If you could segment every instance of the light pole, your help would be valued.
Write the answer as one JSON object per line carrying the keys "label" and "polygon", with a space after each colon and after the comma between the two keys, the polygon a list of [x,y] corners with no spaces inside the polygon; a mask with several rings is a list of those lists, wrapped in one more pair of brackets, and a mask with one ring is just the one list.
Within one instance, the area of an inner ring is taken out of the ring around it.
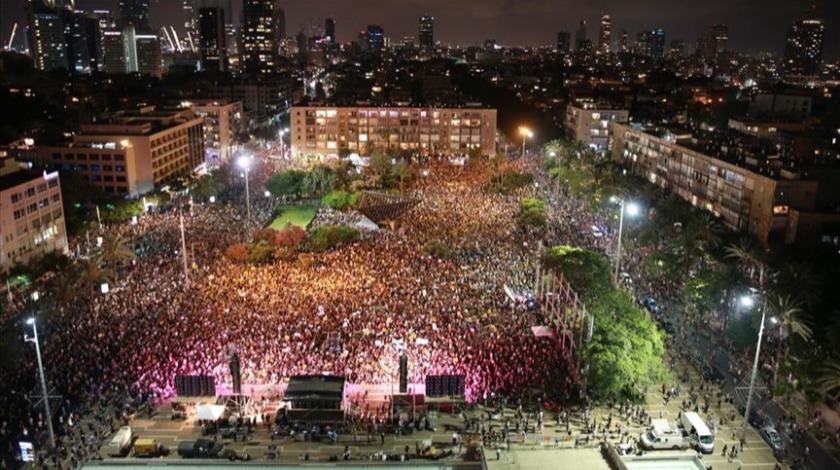
{"label": "light pole", "polygon": [[249,178],[249,171],[251,163],[251,159],[247,156],[243,156],[238,159],[238,165],[243,169],[245,177],[246,188],[245,189],[246,196],[247,218],[247,224],[250,228],[251,220],[251,208],[250,201]]}
{"label": "light pole", "polygon": [[[767,299],[765,293],[758,293],[762,298],[761,319],[754,361],[748,391],[748,395],[744,415],[744,420],[742,424],[741,435],[740,439],[742,444],[745,443],[747,426],[748,424],[754,389],[758,368],[760,352],[765,322],[767,306]],[[742,296],[741,301],[742,305],[746,307],[750,307],[754,305],[754,301],[752,296]],[[772,316],[771,321],[775,320]]]}
{"label": "light pole", "polygon": [[[42,393],[42,397],[48,429],[51,448],[55,448],[55,438],[50,407],[49,400],[40,348],[39,340],[36,321],[34,317],[31,317],[25,322],[33,327],[34,338],[29,338],[25,336],[25,341],[34,342],[36,349],[36,353],[39,370]],[[32,298],[34,301],[38,301],[38,291],[33,293]]]}
{"label": "light pole", "polygon": [[179,214],[180,218],[181,247],[182,255],[183,271],[185,286],[188,290],[190,287],[190,280],[189,276],[187,254],[186,250],[185,233],[184,221],[182,212]]}
{"label": "light pole", "polygon": [[617,285],[619,279],[621,255],[621,250],[623,230],[623,223],[625,211],[631,216],[637,215],[639,211],[638,205],[632,202],[627,202],[620,197],[612,196],[611,201],[619,205],[619,213],[620,211],[618,238],[616,252],[615,256],[616,260],[615,262],[614,281]]}
{"label": "light pole", "polygon": [[525,153],[526,139],[533,137],[533,132],[528,128],[524,126],[520,126],[518,131],[522,138],[522,155],[523,159],[525,157]]}

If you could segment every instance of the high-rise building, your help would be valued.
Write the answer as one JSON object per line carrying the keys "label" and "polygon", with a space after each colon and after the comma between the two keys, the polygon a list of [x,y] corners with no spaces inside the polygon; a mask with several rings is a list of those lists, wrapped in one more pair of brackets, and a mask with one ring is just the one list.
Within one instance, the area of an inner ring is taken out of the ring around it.
{"label": "high-rise building", "polygon": [[182,7],[184,30],[185,30],[186,42],[194,49],[198,49],[199,33],[199,11],[200,7],[199,0],[183,0]]}
{"label": "high-rise building", "polygon": [[158,36],[153,34],[137,34],[135,40],[136,40],[137,62],[137,72],[143,75],[158,77],[162,76],[162,56],[161,45]]}
{"label": "high-rise building", "polygon": [[89,74],[98,69],[101,52],[101,34],[99,26],[99,19],[96,15],[65,8],[59,10],[65,30],[65,43],[69,67],[71,72]]}
{"label": "high-rise building", "polygon": [[685,42],[682,40],[672,40],[669,44],[668,54],[667,55],[668,59],[672,60],[679,59],[683,57],[685,53]]}
{"label": "high-rise building", "polygon": [[278,2],[274,7],[274,13],[273,15],[274,23],[276,26],[275,32],[275,36],[278,42],[286,38],[287,37],[285,12]]}
{"label": "high-rise building", "polygon": [[716,57],[728,50],[728,45],[729,27],[725,24],[716,24],[711,27],[711,32],[710,30],[715,57]]}
{"label": "high-rise building", "polygon": [[103,32],[103,72],[110,74],[123,74],[128,72],[127,65],[127,58],[125,48],[124,34],[122,30],[114,29],[110,29]]}
{"label": "high-rise building", "polygon": [[335,28],[336,26],[334,18],[327,18],[325,21],[325,28],[324,35],[328,40],[330,44],[336,44],[336,37]]}
{"label": "high-rise building", "polygon": [[659,27],[658,29],[648,30],[643,30],[637,34],[636,47],[635,51],[637,54],[655,59],[661,59],[664,57],[665,49],[665,31]]}
{"label": "high-rise building", "polygon": [[607,54],[610,52],[611,32],[611,20],[610,16],[606,14],[602,14],[600,22],[599,40],[598,47],[598,54]]}
{"label": "high-rise building", "polygon": [[419,34],[418,36],[420,48],[427,50],[430,50],[434,48],[434,16],[425,15],[420,17],[419,22]]}
{"label": "high-rise building", "polygon": [[275,72],[278,50],[277,35],[279,34],[274,0],[243,0],[243,10],[242,47],[240,60],[244,63],[245,70],[252,75],[270,73]]}
{"label": "high-rise building", "polygon": [[149,11],[149,0],[120,0],[120,4],[121,18],[124,25],[130,25],[134,27],[135,31],[142,32],[146,32],[151,30]]}
{"label": "high-rise building", "polygon": [[223,72],[227,70],[228,65],[227,48],[225,33],[224,16],[224,11],[219,8],[199,8],[199,49],[201,65],[201,70],[208,71]]}
{"label": "high-rise building", "polygon": [[575,34],[575,51],[580,51],[584,46],[587,39],[587,24],[585,20],[581,20],[578,28]]}
{"label": "high-rise building", "polygon": [[560,31],[557,35],[557,52],[560,54],[568,54],[570,51],[570,46],[571,36],[568,31]]}
{"label": "high-rise building", "polygon": [[366,38],[368,45],[368,49],[371,51],[378,52],[383,50],[385,41],[384,36],[384,29],[379,25],[368,25]]}
{"label": "high-rise building", "polygon": [[622,29],[621,31],[621,35],[619,48],[621,52],[628,52],[629,48],[629,38],[628,40],[629,35],[627,30],[626,29]]}
{"label": "high-rise building", "polygon": [[816,11],[812,9],[805,17],[794,22],[788,31],[784,53],[783,67],[785,75],[815,75],[819,73],[821,67],[825,29],[823,20],[816,15]]}
{"label": "high-rise building", "polygon": [[51,2],[47,3],[43,0],[32,0],[26,5],[29,28],[29,36],[30,48],[36,69],[44,71],[57,70],[68,70],[69,64],[68,60],[64,25],[59,10],[53,6]]}
{"label": "high-rise building", "polygon": [[124,28],[122,33],[125,62],[126,62],[126,73],[133,73],[138,71],[138,56],[136,40],[136,31],[134,27],[129,25]]}

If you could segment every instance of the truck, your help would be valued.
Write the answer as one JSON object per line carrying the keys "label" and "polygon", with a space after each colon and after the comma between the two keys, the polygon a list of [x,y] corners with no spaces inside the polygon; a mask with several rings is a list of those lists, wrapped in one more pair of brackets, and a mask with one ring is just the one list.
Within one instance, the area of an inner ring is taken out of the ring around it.
{"label": "truck", "polygon": [[131,448],[133,434],[130,426],[124,426],[119,429],[109,443],[107,447],[107,454],[112,457],[124,457],[130,452]]}
{"label": "truck", "polygon": [[709,428],[699,415],[694,412],[682,412],[680,419],[680,423],[683,429],[684,434],[690,441],[695,448],[699,451],[706,454],[710,454],[714,452],[714,447],[715,441],[714,436]]}
{"label": "truck", "polygon": [[642,434],[640,439],[642,448],[649,450],[667,449],[674,450],[680,450],[687,449],[690,445],[689,440],[683,436],[681,432],[671,427],[667,420],[663,419],[654,419],[649,430]]}
{"label": "truck", "polygon": [[199,439],[194,441],[184,441],[180,442],[177,448],[178,455],[184,458],[215,458],[220,456],[224,449],[225,445],[206,439]]}
{"label": "truck", "polygon": [[139,438],[134,443],[133,449],[134,449],[134,457],[157,457],[165,455],[165,449],[159,442],[157,439],[149,438]]}

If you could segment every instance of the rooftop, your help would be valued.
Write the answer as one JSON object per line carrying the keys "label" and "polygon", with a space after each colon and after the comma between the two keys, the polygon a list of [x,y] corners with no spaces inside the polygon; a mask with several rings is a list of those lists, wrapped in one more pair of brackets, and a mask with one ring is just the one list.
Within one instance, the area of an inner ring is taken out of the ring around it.
{"label": "rooftop", "polygon": [[4,191],[39,178],[43,178],[43,175],[33,171],[21,170],[0,176],[0,191]]}

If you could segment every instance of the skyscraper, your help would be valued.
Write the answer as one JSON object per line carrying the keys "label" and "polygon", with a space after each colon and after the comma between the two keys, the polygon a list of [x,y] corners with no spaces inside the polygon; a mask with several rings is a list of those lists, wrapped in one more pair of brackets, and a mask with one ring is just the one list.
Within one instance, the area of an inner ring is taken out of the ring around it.
{"label": "skyscraper", "polygon": [[325,21],[325,29],[324,36],[328,39],[330,44],[336,44],[335,27],[336,27],[334,18],[327,18]]}
{"label": "skyscraper", "polygon": [[430,50],[434,48],[434,17],[432,16],[425,15],[420,17],[419,22],[419,33],[418,38],[420,47],[426,50]]}
{"label": "skyscraper", "polygon": [[627,52],[629,49],[628,31],[626,29],[622,29],[621,31],[621,35],[619,48],[620,52]]}
{"label": "skyscraper", "polygon": [[665,49],[665,33],[663,29],[659,28],[658,29],[648,30],[644,30],[638,33],[635,48],[635,52],[640,55],[650,57],[656,59],[661,59],[664,57]]}
{"label": "skyscraper", "polygon": [[278,42],[287,38],[285,10],[282,8],[278,2],[274,7],[274,12],[273,16],[274,24],[276,25],[275,36]]}
{"label": "skyscraper", "polygon": [[221,72],[226,71],[228,63],[224,19],[224,11],[219,8],[199,8],[199,21],[198,25],[199,33],[199,50],[202,70],[208,71]]}
{"label": "skyscraper", "polygon": [[103,31],[103,71],[108,74],[122,74],[127,73],[126,55],[123,31],[115,29]]}
{"label": "skyscraper", "polygon": [[274,0],[243,0],[243,11],[242,44],[241,59],[247,72],[253,75],[275,72],[278,49],[277,39],[278,27]]}
{"label": "skyscraper", "polygon": [[57,70],[68,70],[69,63],[67,53],[64,25],[58,9],[42,0],[32,0],[26,6],[29,29],[29,42],[36,69],[44,71]]}
{"label": "skyscraper", "polygon": [[151,30],[151,26],[149,18],[149,0],[120,0],[120,4],[121,18],[124,25],[133,25],[136,31],[146,32]]}
{"label": "skyscraper", "polygon": [[611,20],[610,16],[606,14],[602,14],[600,22],[599,40],[598,47],[598,54],[607,54],[610,52],[611,30]]}
{"label": "skyscraper", "polygon": [[784,53],[783,68],[786,75],[815,75],[819,73],[821,67],[825,27],[822,19],[817,16],[816,12],[813,8],[805,17],[794,22],[788,31]]}
{"label": "skyscraper", "polygon": [[575,50],[580,51],[584,47],[587,40],[587,24],[585,20],[581,20],[578,28],[575,34]]}
{"label": "skyscraper", "polygon": [[382,51],[384,47],[384,29],[379,25],[368,25],[367,29],[367,33],[366,37],[368,45],[368,50],[376,52]]}
{"label": "skyscraper", "polygon": [[158,77],[162,76],[162,58],[161,47],[158,36],[154,34],[137,34],[135,38],[136,43],[137,63],[137,72],[143,75]]}
{"label": "skyscraper", "polygon": [[194,49],[198,49],[198,44],[199,39],[198,35],[199,9],[200,9],[199,0],[183,0],[182,7],[183,21],[187,43],[191,45]]}
{"label": "skyscraper", "polygon": [[568,54],[570,51],[570,46],[571,36],[568,31],[560,31],[557,35],[557,52],[560,54]]}

